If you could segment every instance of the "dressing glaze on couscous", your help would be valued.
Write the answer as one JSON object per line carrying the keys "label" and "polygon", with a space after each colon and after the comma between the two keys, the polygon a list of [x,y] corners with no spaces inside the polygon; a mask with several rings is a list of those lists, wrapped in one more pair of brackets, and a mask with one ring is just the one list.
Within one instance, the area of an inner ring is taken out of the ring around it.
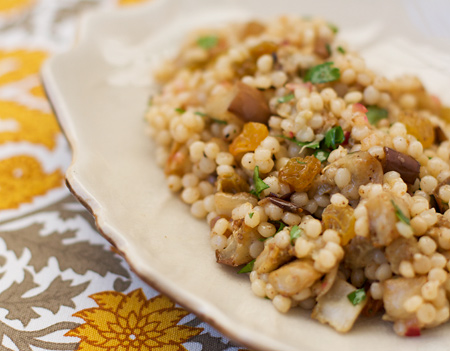
{"label": "dressing glaze on couscous", "polygon": [[342,332],[348,332],[360,315],[372,316],[378,314],[385,320],[392,321],[397,335],[418,336],[423,329],[437,326],[449,320],[450,268],[450,175],[449,110],[442,106],[438,98],[427,93],[420,80],[411,74],[389,79],[367,67],[363,58],[336,38],[337,27],[319,18],[281,17],[267,22],[254,21],[190,33],[177,57],[163,63],[154,73],[161,85],[161,92],[151,97],[147,117],[149,132],[158,145],[156,156],[158,164],[165,169],[168,187],[189,204],[194,217],[206,219],[210,226],[210,241],[218,263],[240,267],[239,273],[249,273],[252,291],[259,297],[270,299],[277,310],[284,313],[296,307],[312,310],[311,317]]}

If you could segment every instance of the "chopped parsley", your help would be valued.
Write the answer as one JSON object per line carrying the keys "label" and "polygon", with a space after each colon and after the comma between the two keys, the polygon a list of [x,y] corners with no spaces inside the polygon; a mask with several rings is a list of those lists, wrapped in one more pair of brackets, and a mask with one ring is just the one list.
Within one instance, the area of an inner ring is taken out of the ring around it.
{"label": "chopped parsley", "polygon": [[197,45],[206,50],[212,49],[213,48],[218,45],[219,39],[217,36],[212,35],[210,36],[203,36],[197,39]]}
{"label": "chopped parsley", "polygon": [[250,219],[253,217],[254,213],[255,212],[252,212],[248,214]]}
{"label": "chopped parsley", "polygon": [[295,98],[295,97],[294,93],[291,93],[283,97],[278,98],[277,102],[282,103],[288,102]]}
{"label": "chopped parsley", "polygon": [[395,210],[395,213],[398,219],[402,222],[408,225],[410,225],[410,219],[405,216],[405,215],[398,206],[392,199],[391,202]]}
{"label": "chopped parsley", "polygon": [[369,106],[367,109],[366,115],[368,120],[370,124],[375,125],[380,121],[380,120],[385,119],[388,117],[388,111],[385,109],[374,106]]}
{"label": "chopped parsley", "polygon": [[185,113],[187,111],[185,109],[181,108],[175,108],[175,111],[181,114]]}
{"label": "chopped parsley", "polygon": [[295,161],[299,164],[306,164],[306,162],[302,162],[302,161],[297,160]]}
{"label": "chopped parsley", "polygon": [[342,127],[338,126],[331,129],[326,133],[325,138],[325,146],[332,149],[336,149],[338,145],[344,142],[345,138],[344,131],[343,133]]}
{"label": "chopped parsley", "polygon": [[317,149],[320,147],[320,143],[319,141],[303,142],[297,141],[294,137],[290,138],[286,136],[282,135],[277,136],[280,137],[295,143],[299,146],[302,147],[304,147],[312,149]]}
{"label": "chopped parsley", "polygon": [[330,152],[329,152],[325,150],[319,149],[314,152],[314,156],[321,162],[326,162],[329,156]]}
{"label": "chopped parsley", "polygon": [[239,274],[248,273],[252,272],[255,261],[256,260],[252,260],[237,272]]}
{"label": "chopped parsley", "polygon": [[279,227],[277,231],[275,232],[277,233],[284,229],[285,226],[287,226],[283,223],[285,222],[279,221],[278,220],[279,226]]}
{"label": "chopped parsley", "polygon": [[329,43],[327,43],[326,42],[325,47],[329,56],[331,56],[332,52],[331,47]]}
{"label": "chopped parsley", "polygon": [[336,25],[332,23],[329,23],[327,24],[328,26],[332,31],[332,32],[336,34],[339,30],[339,29]]}
{"label": "chopped parsley", "polygon": [[341,53],[341,54],[345,54],[346,52],[344,48],[340,46],[338,46],[337,49],[337,51]]}
{"label": "chopped parsley", "polygon": [[217,119],[210,116],[205,113],[198,111],[196,112],[194,112],[194,114],[202,117],[205,117],[209,118],[212,122],[227,125],[228,123],[228,122],[223,120]]}
{"label": "chopped parsley", "polygon": [[268,185],[260,178],[259,173],[259,166],[256,166],[254,169],[253,178],[254,186],[254,190],[251,191],[251,193],[259,198],[262,191],[269,188],[269,185]]}
{"label": "chopped parsley", "polygon": [[339,68],[333,66],[333,62],[326,62],[318,65],[308,69],[303,79],[306,82],[310,81],[311,83],[316,84],[331,82],[340,79],[340,72]]}
{"label": "chopped parsley", "polygon": [[362,289],[358,289],[347,295],[347,297],[351,303],[355,306],[357,305],[366,299],[366,294],[364,288],[360,288]]}
{"label": "chopped parsley", "polygon": [[291,228],[290,233],[291,244],[293,244],[293,241],[301,236],[302,230],[302,229],[297,226],[299,225],[295,225]]}

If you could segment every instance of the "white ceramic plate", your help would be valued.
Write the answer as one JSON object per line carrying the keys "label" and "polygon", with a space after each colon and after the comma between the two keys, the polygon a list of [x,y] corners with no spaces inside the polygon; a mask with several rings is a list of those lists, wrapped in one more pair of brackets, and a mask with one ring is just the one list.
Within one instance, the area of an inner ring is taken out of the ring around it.
{"label": "white ceramic plate", "polygon": [[[448,350],[450,343],[450,325],[425,332],[420,338],[399,338],[393,333],[391,324],[378,319],[361,319],[349,334],[343,335],[309,318],[309,313],[295,309],[286,315],[279,314],[268,300],[257,298],[252,294],[247,275],[236,275],[234,270],[217,264],[209,245],[207,224],[191,217],[187,207],[166,189],[163,173],[155,164],[153,145],[144,134],[143,116],[151,89],[147,84],[147,70],[154,57],[177,47],[187,29],[251,17],[265,17],[281,14],[319,15],[338,25],[352,46],[361,49],[371,65],[391,74],[406,71],[419,74],[431,90],[438,93],[446,88],[444,100],[449,101],[450,61],[446,53],[450,52],[450,32],[447,16],[450,4],[445,2],[386,0],[374,2],[365,1],[249,0],[154,0],[148,6],[96,14],[87,18],[82,27],[78,46],[69,52],[54,57],[44,66],[43,75],[46,89],[74,152],[73,162],[67,173],[67,181],[74,194],[95,215],[99,229],[122,253],[136,272],[150,284],[209,322],[231,338],[256,350],[288,351],[299,350],[398,350]],[[110,54],[119,47],[127,48],[128,56]],[[136,48],[145,48],[146,56]]]}

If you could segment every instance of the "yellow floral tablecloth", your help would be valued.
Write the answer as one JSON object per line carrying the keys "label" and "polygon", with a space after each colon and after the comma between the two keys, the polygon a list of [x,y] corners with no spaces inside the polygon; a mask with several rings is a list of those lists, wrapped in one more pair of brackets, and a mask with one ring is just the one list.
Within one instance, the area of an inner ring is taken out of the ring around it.
{"label": "yellow floral tablecloth", "polygon": [[131,272],[127,264],[96,231],[93,220],[86,210],[70,195],[64,184],[64,173],[71,160],[70,150],[46,99],[39,78],[39,69],[49,55],[69,49],[73,45],[80,16],[83,12],[103,7],[138,6],[143,0],[0,0],[0,351],[63,350],[105,351],[146,350],[172,351],[183,350],[218,350],[235,351],[239,349],[211,327],[146,285]]}

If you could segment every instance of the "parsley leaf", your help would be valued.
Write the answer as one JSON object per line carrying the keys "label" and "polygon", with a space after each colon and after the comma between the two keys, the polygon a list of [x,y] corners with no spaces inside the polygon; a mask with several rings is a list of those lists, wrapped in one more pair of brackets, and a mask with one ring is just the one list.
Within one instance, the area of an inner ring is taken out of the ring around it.
{"label": "parsley leaf", "polygon": [[302,229],[297,226],[299,225],[295,225],[291,228],[290,233],[291,244],[293,244],[294,239],[296,239],[300,237],[302,232]]}
{"label": "parsley leaf", "polygon": [[332,52],[331,47],[329,43],[327,43],[326,42],[325,47],[329,56],[333,55],[332,54]]}
{"label": "parsley leaf", "polygon": [[370,106],[366,109],[368,110],[366,114],[368,120],[370,124],[375,125],[381,120],[384,119],[388,118],[388,111],[385,109],[374,106]]}
{"label": "parsley leaf", "polygon": [[285,226],[284,222],[280,221],[278,221],[279,225],[279,227],[277,231],[275,232],[277,233],[281,231],[286,225]]}
{"label": "parsley leaf", "polygon": [[251,261],[237,272],[239,274],[245,273],[249,273],[252,272],[255,261],[256,260],[253,260]]}
{"label": "parsley leaf", "polygon": [[345,54],[346,52],[344,48],[340,46],[337,47],[338,52],[342,53],[340,54]]}
{"label": "parsley leaf", "polygon": [[194,114],[203,117],[208,117],[212,122],[226,125],[229,123],[226,121],[214,118],[202,112],[196,111],[198,112],[194,112]]}
{"label": "parsley leaf", "polygon": [[251,212],[250,214],[249,212],[249,217],[251,220],[252,216],[253,218],[254,212]]}
{"label": "parsley leaf", "polygon": [[254,184],[254,188],[255,189],[250,192],[259,198],[262,191],[269,188],[269,185],[268,185],[260,178],[259,173],[259,166],[256,166],[254,169],[253,180]]}
{"label": "parsley leaf", "polygon": [[216,36],[210,35],[212,36],[203,36],[197,39],[197,45],[206,50],[214,48],[218,44],[219,40],[220,39]]}
{"label": "parsley leaf", "polygon": [[326,133],[325,138],[325,146],[332,149],[336,149],[338,145],[345,141],[345,137],[344,132],[340,126],[331,129]]}
{"label": "parsley leaf", "polygon": [[299,164],[306,164],[306,162],[302,162],[302,161],[297,160],[295,161]]}
{"label": "parsley leaf", "polygon": [[395,213],[398,219],[402,222],[408,225],[410,225],[410,219],[407,218],[398,206],[392,199],[391,202],[395,210]]}
{"label": "parsley leaf", "polygon": [[278,98],[277,102],[282,103],[288,102],[295,98],[295,97],[294,93],[291,93],[283,97]]}
{"label": "parsley leaf", "polygon": [[360,288],[362,289],[358,289],[347,295],[348,298],[351,303],[355,306],[357,305],[366,299],[366,294],[364,288]]}
{"label": "parsley leaf", "polygon": [[309,69],[306,73],[303,79],[306,82],[310,81],[311,83],[316,84],[331,82],[340,79],[340,72],[339,68],[333,67],[333,62],[326,62],[315,66]]}
{"label": "parsley leaf", "polygon": [[332,23],[329,23],[327,24],[328,26],[333,32],[334,33],[336,34],[339,30],[339,29],[336,25]]}
{"label": "parsley leaf", "polygon": [[330,152],[329,152],[325,150],[319,149],[314,152],[314,156],[321,162],[326,162],[329,156]]}
{"label": "parsley leaf", "polygon": [[175,108],[175,111],[181,114],[185,113],[187,111],[185,109],[181,108]]}
{"label": "parsley leaf", "polygon": [[317,149],[320,147],[320,143],[319,141],[303,142],[298,141],[293,137],[294,138],[289,138],[289,137],[282,135],[277,136],[295,143],[299,146],[308,148],[313,149]]}

